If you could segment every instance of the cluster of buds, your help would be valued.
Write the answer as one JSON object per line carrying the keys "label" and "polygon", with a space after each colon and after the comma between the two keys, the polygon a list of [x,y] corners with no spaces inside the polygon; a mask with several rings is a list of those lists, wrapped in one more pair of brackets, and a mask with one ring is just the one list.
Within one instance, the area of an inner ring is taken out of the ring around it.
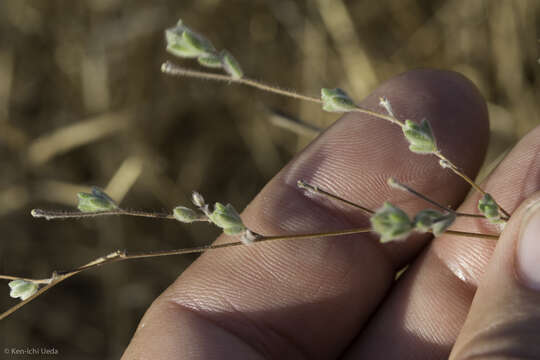
{"label": "cluster of buds", "polygon": [[218,52],[212,43],[202,35],[185,26],[180,19],[175,27],[170,28],[165,31],[165,36],[167,44],[166,50],[176,56],[183,58],[196,58],[200,65],[211,68],[221,68],[233,78],[238,79],[242,78],[244,74],[238,62],[229,51],[223,50]]}
{"label": "cluster of buds", "polygon": [[210,206],[206,203],[202,195],[197,192],[193,192],[192,199],[193,204],[199,209],[199,212],[187,207],[179,206],[173,209],[173,214],[176,220],[185,223],[191,223],[197,221],[207,221],[221,228],[226,235],[239,235],[244,243],[248,244],[252,243],[257,239],[258,235],[249,230],[244,224],[239,214],[231,204],[224,205],[218,202],[215,203],[211,212]]}
{"label": "cluster of buds", "polygon": [[373,231],[377,233],[380,237],[381,242],[385,242],[402,239],[408,236],[413,230],[421,233],[430,232],[437,236],[443,233],[456,219],[456,214],[453,212],[444,213],[430,209],[426,209],[418,212],[412,221],[404,211],[388,202],[385,202],[383,206],[378,210],[375,213],[370,219]]}

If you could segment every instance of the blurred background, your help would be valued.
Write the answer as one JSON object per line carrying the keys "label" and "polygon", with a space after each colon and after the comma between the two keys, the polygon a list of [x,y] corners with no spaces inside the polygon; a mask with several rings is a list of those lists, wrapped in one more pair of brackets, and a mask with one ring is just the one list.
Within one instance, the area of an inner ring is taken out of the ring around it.
{"label": "blurred background", "polygon": [[[321,87],[341,87],[357,100],[365,96],[381,82],[410,68],[427,67],[456,70],[472,80],[488,100],[491,119],[491,143],[486,168],[492,167],[513,144],[539,122],[538,50],[540,3],[536,0],[355,0],[231,0],[133,1],[109,0],[1,0],[0,13],[0,273],[45,278],[54,270],[68,269],[115,250],[142,251],[179,248],[210,243],[219,231],[204,225],[184,226],[173,221],[115,217],[73,221],[47,221],[30,217],[31,208],[72,209],[76,204],[76,193],[97,184],[128,208],[167,211],[176,205],[189,203],[191,190],[200,190],[209,201],[227,201],[242,209],[264,184],[321,130],[337,119],[335,114],[324,113],[316,106],[234,85],[168,77],[160,73],[160,63],[172,57],[164,51],[163,30],[182,18],[186,24],[210,38],[217,48],[228,48],[242,65],[247,75],[317,96]],[[195,257],[182,256],[113,264],[72,278],[0,323],[0,347],[5,348],[44,347],[58,349],[60,359],[116,359],[121,355],[146,308]],[[7,282],[1,283],[0,311],[18,303],[8,296]],[[282,123],[295,119],[308,123],[299,130],[282,128]],[[197,68],[196,62],[177,62]]]}

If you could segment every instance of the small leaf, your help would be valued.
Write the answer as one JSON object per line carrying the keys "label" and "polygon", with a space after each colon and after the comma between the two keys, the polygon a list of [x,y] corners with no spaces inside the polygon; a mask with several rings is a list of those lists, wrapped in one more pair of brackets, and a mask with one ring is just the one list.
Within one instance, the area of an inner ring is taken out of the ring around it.
{"label": "small leaf", "polygon": [[413,224],[406,213],[402,210],[396,207],[389,202],[385,202],[382,208],[379,209],[370,219],[372,225],[373,231],[380,235],[381,241],[383,243],[393,240],[405,238],[413,229]]}
{"label": "small leaf", "polygon": [[19,298],[23,301],[35,294],[39,288],[38,284],[33,282],[20,279],[11,281],[8,285],[11,288],[10,295],[13,298]]}
{"label": "small leaf", "polygon": [[178,206],[173,209],[173,215],[175,219],[181,222],[186,223],[191,223],[199,219],[200,218],[199,214],[195,211],[189,208],[181,206]]}
{"label": "small leaf", "polygon": [[222,50],[221,55],[222,61],[222,65],[224,69],[231,77],[235,79],[239,79],[243,77],[244,75],[240,65],[237,60],[233,57],[231,53],[226,50]]}
{"label": "small leaf", "polygon": [[409,148],[411,151],[420,154],[429,154],[437,152],[437,147],[435,139],[433,135],[431,127],[429,123],[426,119],[423,119],[420,124],[415,123],[410,120],[406,120],[404,125],[402,129],[405,137],[408,141],[410,145]]}
{"label": "small leaf", "polygon": [[92,187],[91,193],[87,193],[81,192],[77,194],[79,201],[77,206],[80,211],[85,212],[90,212],[107,211],[117,209],[118,207],[114,201],[105,193],[100,189],[96,187]]}
{"label": "small leaf", "polygon": [[500,210],[495,201],[491,195],[486,193],[478,202],[478,209],[490,222],[494,223],[498,223],[502,222],[500,212]]}
{"label": "small leaf", "polygon": [[337,88],[333,89],[323,88],[321,90],[321,99],[323,103],[323,110],[330,112],[348,112],[353,110],[357,107],[352,100],[342,89]]}
{"label": "small leaf", "polygon": [[216,54],[209,54],[202,56],[198,57],[198,62],[203,66],[211,68],[221,68],[223,65],[221,56],[220,56]]}

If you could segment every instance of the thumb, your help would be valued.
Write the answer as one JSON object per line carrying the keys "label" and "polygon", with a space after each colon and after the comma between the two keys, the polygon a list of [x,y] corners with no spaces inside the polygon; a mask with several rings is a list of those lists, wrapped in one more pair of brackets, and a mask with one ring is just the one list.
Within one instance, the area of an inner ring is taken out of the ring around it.
{"label": "thumb", "polygon": [[540,351],[540,193],[536,193],[522,204],[514,214],[500,237],[492,259],[479,286],[464,326],[451,353],[450,359],[468,359],[472,358],[493,359],[498,358],[527,359],[538,358]]}

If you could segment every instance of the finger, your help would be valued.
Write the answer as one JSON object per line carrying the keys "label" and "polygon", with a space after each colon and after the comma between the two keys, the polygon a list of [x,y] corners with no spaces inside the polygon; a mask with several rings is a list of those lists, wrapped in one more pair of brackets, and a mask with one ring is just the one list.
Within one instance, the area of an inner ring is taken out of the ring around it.
{"label": "finger", "polygon": [[540,276],[540,193],[536,194],[524,202],[514,214],[499,239],[492,258],[480,283],[463,328],[452,351],[450,359],[497,358],[530,359],[538,357],[540,353]]}
{"label": "finger", "polygon": [[[418,239],[385,249],[369,236],[354,236],[349,238],[272,243],[205,253],[154,303],[145,316],[125,356],[154,354],[158,349],[171,357],[189,353],[212,355],[220,353],[225,345],[232,351],[242,352],[243,359],[262,354],[267,357],[286,358],[319,358],[334,357],[341,353],[354,334],[364,323],[391,285],[396,267],[410,258],[426,239]],[[367,224],[358,211],[317,197],[306,197],[296,189],[296,180],[302,179],[368,207],[375,208],[391,195],[386,183],[387,176],[395,176],[448,204],[458,204],[464,196],[466,188],[462,181],[440,170],[435,158],[410,153],[400,129],[394,125],[368,116],[348,114],[341,119],[298,156],[267,185],[244,212],[247,225],[255,231],[265,234],[284,234],[344,229]],[[453,158],[466,158],[463,166],[469,174],[475,174],[482,160],[486,146],[487,122],[485,104],[472,84],[454,73],[419,69],[388,81],[363,102],[362,106],[378,110],[379,97],[384,95],[390,99],[399,117],[415,119],[429,118],[444,152]],[[419,209],[422,204],[408,195],[392,194],[406,209]]]}
{"label": "finger", "polygon": [[[348,353],[348,359],[368,358],[373,359],[417,359],[421,358],[438,359],[447,359],[466,317],[479,281],[496,245],[496,241],[443,235],[433,241],[425,251],[415,262],[396,286],[364,331],[361,338],[356,341]],[[527,197],[539,188],[540,166],[538,155],[540,148],[540,126],[530,133],[522,140],[493,172],[484,184],[484,188],[496,198],[506,210],[512,212]],[[483,221],[476,221],[460,218],[452,228],[459,230],[484,233],[497,233],[501,231]],[[458,210],[471,213],[477,212],[477,203],[480,197],[479,193],[473,193]],[[380,348],[380,343],[392,343],[391,347]]]}

